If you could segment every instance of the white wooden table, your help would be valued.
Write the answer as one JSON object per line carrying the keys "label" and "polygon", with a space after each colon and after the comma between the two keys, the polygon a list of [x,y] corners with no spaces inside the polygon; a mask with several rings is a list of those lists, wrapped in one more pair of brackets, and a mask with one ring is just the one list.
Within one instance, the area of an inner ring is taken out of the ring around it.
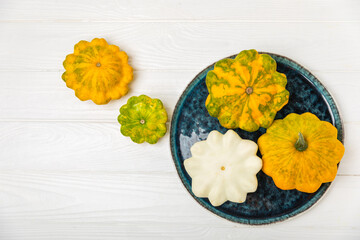
{"label": "white wooden table", "polygon": [[[152,0],[102,1],[75,0],[51,1],[0,0],[0,240],[85,239],[243,239],[360,239],[360,55],[360,0],[293,1],[283,0],[209,1]],[[328,192],[318,204],[304,214],[286,222],[266,226],[254,227],[233,223],[217,217],[197,204],[183,187],[175,171],[169,148],[169,133],[157,145],[135,144],[120,134],[117,119],[119,109],[130,96],[144,94],[159,98],[164,102],[170,117],[179,96],[195,75],[205,67],[219,59],[251,48],[285,55],[305,66],[327,86],[337,101],[345,124],[345,153],[336,178]],[[136,74],[129,94],[104,106],[98,106],[89,101],[83,103],[75,97],[72,90],[67,88],[61,78],[64,57],[73,51],[73,45],[80,40],[90,40],[95,37],[103,37],[128,53]]]}

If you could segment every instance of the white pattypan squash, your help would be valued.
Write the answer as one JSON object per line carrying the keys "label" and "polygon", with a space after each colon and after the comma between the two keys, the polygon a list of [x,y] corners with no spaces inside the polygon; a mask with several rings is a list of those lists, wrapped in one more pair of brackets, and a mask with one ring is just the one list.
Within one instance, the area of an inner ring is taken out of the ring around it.
{"label": "white pattypan squash", "polygon": [[192,190],[195,196],[202,198],[207,197],[213,206],[219,206],[228,200],[234,202],[241,203],[246,200],[247,193],[255,192],[258,184],[256,175],[262,167],[262,160],[256,155],[258,148],[257,144],[250,140],[245,140],[232,130],[228,130],[225,135],[215,130],[209,133],[207,140],[195,143],[191,148],[192,157],[184,161],[185,169],[192,179]]}

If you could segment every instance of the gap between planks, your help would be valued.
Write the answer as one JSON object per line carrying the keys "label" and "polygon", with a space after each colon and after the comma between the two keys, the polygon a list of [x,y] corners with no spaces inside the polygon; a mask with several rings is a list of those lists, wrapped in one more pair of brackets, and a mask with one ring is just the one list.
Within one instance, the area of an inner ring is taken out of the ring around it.
{"label": "gap between planks", "polygon": [[81,19],[61,19],[49,20],[35,19],[31,20],[23,19],[18,19],[14,20],[0,20],[0,23],[360,23],[360,21],[356,20],[296,20],[251,20],[229,19],[155,19],[133,20],[103,20]]}

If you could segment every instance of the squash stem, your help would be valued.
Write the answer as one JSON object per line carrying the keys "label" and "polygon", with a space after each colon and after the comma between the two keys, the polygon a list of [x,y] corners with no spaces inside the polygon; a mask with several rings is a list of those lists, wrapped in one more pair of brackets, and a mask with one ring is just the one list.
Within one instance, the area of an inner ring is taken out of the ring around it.
{"label": "squash stem", "polygon": [[253,91],[253,88],[251,87],[247,87],[245,91],[249,96]]}
{"label": "squash stem", "polygon": [[295,144],[295,148],[299,151],[301,151],[301,152],[306,150],[308,146],[308,145],[303,136],[301,132],[299,132],[298,135],[299,137]]}

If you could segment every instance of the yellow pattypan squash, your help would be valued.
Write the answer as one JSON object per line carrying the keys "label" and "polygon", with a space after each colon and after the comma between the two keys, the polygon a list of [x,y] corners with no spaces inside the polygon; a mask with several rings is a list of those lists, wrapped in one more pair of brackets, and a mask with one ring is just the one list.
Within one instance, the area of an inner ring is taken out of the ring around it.
{"label": "yellow pattypan squash", "polygon": [[316,191],[323,183],[333,181],[337,173],[337,165],[340,161],[344,153],[344,146],[337,138],[337,129],[329,122],[319,120],[314,114],[308,112],[300,115],[293,113],[289,114],[283,120],[276,120],[258,140],[259,149],[262,155],[263,163],[263,172],[272,177],[276,186],[283,190],[296,189],[303,192],[312,193]]}
{"label": "yellow pattypan squash", "polygon": [[276,71],[277,66],[275,60],[266,54],[260,54],[255,50],[244,50],[237,55],[235,59],[224,59],[217,62],[214,67],[214,70],[208,72],[206,79],[206,83],[209,93],[208,97],[205,104],[210,116],[217,117],[221,125],[226,128],[240,128],[247,131],[252,132],[257,130],[261,127],[268,128],[271,124],[276,114],[282,107],[288,103],[289,97],[289,93],[285,88],[287,83],[287,79],[285,75]]}
{"label": "yellow pattypan squash", "polygon": [[75,45],[73,54],[68,54],[63,64],[66,70],[62,76],[62,78],[66,83],[67,87],[75,90],[75,95],[82,101],[91,99],[95,104],[105,104],[114,99],[118,99],[128,93],[128,84],[133,80],[133,69],[128,63],[128,58],[127,54],[114,45],[109,45],[104,39],[94,38],[91,42],[81,41]]}

